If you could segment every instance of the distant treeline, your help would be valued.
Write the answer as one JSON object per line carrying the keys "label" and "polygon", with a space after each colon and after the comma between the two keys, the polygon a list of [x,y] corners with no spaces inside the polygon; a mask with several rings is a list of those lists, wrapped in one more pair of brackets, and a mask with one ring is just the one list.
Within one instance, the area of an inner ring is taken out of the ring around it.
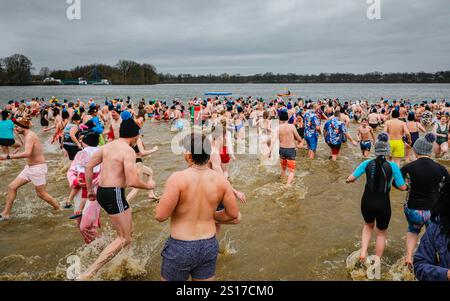
{"label": "distant treeline", "polygon": [[0,85],[24,85],[41,84],[45,78],[50,77],[64,81],[77,80],[81,77],[91,81],[99,81],[104,78],[116,85],[140,85],[181,83],[185,84],[206,83],[280,83],[284,84],[293,83],[450,83],[450,71],[442,71],[434,73],[419,72],[415,73],[387,73],[375,72],[363,74],[339,73],[322,73],[317,75],[279,74],[270,73],[250,75],[230,74],[212,75],[199,75],[183,74],[177,75],[158,73],[154,66],[146,63],[142,64],[128,60],[121,60],[114,66],[102,64],[94,64],[83,66],[78,66],[70,70],[51,70],[47,67],[42,67],[38,75],[32,75],[33,68],[31,60],[22,54],[15,54],[11,56],[0,59]]}
{"label": "distant treeline", "polygon": [[78,66],[70,70],[51,70],[47,67],[42,67],[38,75],[32,75],[31,72],[33,69],[31,60],[25,56],[20,54],[15,54],[6,58],[0,59],[0,85],[26,85],[41,84],[45,78],[50,77],[65,81],[74,81],[81,77],[91,81],[99,81],[102,79],[106,79],[116,85],[147,85],[159,83],[158,75],[155,67],[150,64],[141,64],[133,61],[125,60],[120,60],[115,66],[111,66],[102,64],[93,64],[85,66]]}
{"label": "distant treeline", "polygon": [[284,84],[307,83],[450,83],[450,71],[440,71],[442,72],[430,73],[421,72],[415,73],[387,73],[375,72],[363,74],[339,73],[322,73],[318,75],[281,74],[268,73],[252,75],[231,75],[227,74],[217,75],[197,75],[183,74],[179,75],[163,74],[159,74],[159,79],[160,83],[251,83],[280,83]]}

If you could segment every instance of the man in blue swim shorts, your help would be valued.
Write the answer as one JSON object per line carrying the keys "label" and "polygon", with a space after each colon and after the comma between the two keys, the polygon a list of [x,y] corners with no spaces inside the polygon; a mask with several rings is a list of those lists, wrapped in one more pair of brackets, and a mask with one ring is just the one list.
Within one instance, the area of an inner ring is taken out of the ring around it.
{"label": "man in blue swim shorts", "polygon": [[[194,281],[211,281],[215,280],[216,264],[219,250],[219,246],[216,236],[216,224],[235,224],[239,223],[241,216],[233,190],[228,180],[217,172],[209,168],[208,164],[210,160],[211,146],[210,142],[204,135],[193,133],[187,135],[183,141],[184,157],[189,166],[186,170],[173,173],[167,180],[165,190],[155,211],[155,219],[162,223],[170,218],[170,236],[163,249],[162,253],[161,280],[166,281],[186,281],[190,278]],[[220,203],[223,203],[224,210],[216,211]]]}

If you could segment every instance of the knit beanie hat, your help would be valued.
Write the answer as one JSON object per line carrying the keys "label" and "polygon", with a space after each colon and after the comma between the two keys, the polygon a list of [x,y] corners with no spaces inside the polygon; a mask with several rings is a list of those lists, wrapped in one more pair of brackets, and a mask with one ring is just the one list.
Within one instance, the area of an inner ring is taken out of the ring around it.
{"label": "knit beanie hat", "polygon": [[387,133],[382,133],[378,136],[378,140],[375,145],[375,155],[378,156],[389,156],[390,154],[390,150],[389,137]]}
{"label": "knit beanie hat", "polygon": [[121,117],[122,121],[120,127],[120,138],[131,138],[136,137],[138,136],[140,132],[140,128],[134,121],[130,112],[129,111],[125,111],[121,113]]}
{"label": "knit beanie hat", "polygon": [[418,138],[413,147],[416,154],[419,155],[431,155],[433,148],[433,144],[436,140],[436,136],[432,133],[428,133],[425,137]]}

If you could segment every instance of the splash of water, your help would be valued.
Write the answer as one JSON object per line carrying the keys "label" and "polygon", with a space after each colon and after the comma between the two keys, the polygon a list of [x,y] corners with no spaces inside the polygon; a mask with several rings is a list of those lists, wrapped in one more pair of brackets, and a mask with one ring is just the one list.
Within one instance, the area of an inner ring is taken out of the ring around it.
{"label": "splash of water", "polygon": [[414,274],[413,271],[408,268],[405,264],[405,257],[402,257],[393,264],[389,270],[388,275],[389,273],[389,278],[391,278],[391,280],[398,281],[415,281],[416,279]]}
{"label": "splash of water", "polygon": [[219,254],[223,255],[224,256],[231,256],[237,254],[237,249],[233,246],[234,242],[235,241],[228,237],[229,231],[227,231],[224,236],[219,242]]}

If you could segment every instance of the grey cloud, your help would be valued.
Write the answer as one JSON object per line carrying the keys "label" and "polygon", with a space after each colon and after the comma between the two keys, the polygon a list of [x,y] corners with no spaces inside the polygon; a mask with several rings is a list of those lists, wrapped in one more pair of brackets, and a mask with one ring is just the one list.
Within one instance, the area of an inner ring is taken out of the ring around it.
{"label": "grey cloud", "polygon": [[98,63],[114,64],[121,58],[154,64],[160,72],[183,73],[235,73],[248,74],[266,72],[295,73],[397,71],[434,71],[450,69],[450,36],[447,31],[450,26],[450,12],[447,0],[382,0],[382,20],[367,20],[366,15],[367,4],[365,0],[228,0],[179,0],[157,1],[82,0],[82,20],[67,21],[65,11],[67,7],[66,0],[0,0],[0,57],[19,52],[31,57],[37,72],[41,66],[48,66],[53,69],[68,68],[81,64]]}

